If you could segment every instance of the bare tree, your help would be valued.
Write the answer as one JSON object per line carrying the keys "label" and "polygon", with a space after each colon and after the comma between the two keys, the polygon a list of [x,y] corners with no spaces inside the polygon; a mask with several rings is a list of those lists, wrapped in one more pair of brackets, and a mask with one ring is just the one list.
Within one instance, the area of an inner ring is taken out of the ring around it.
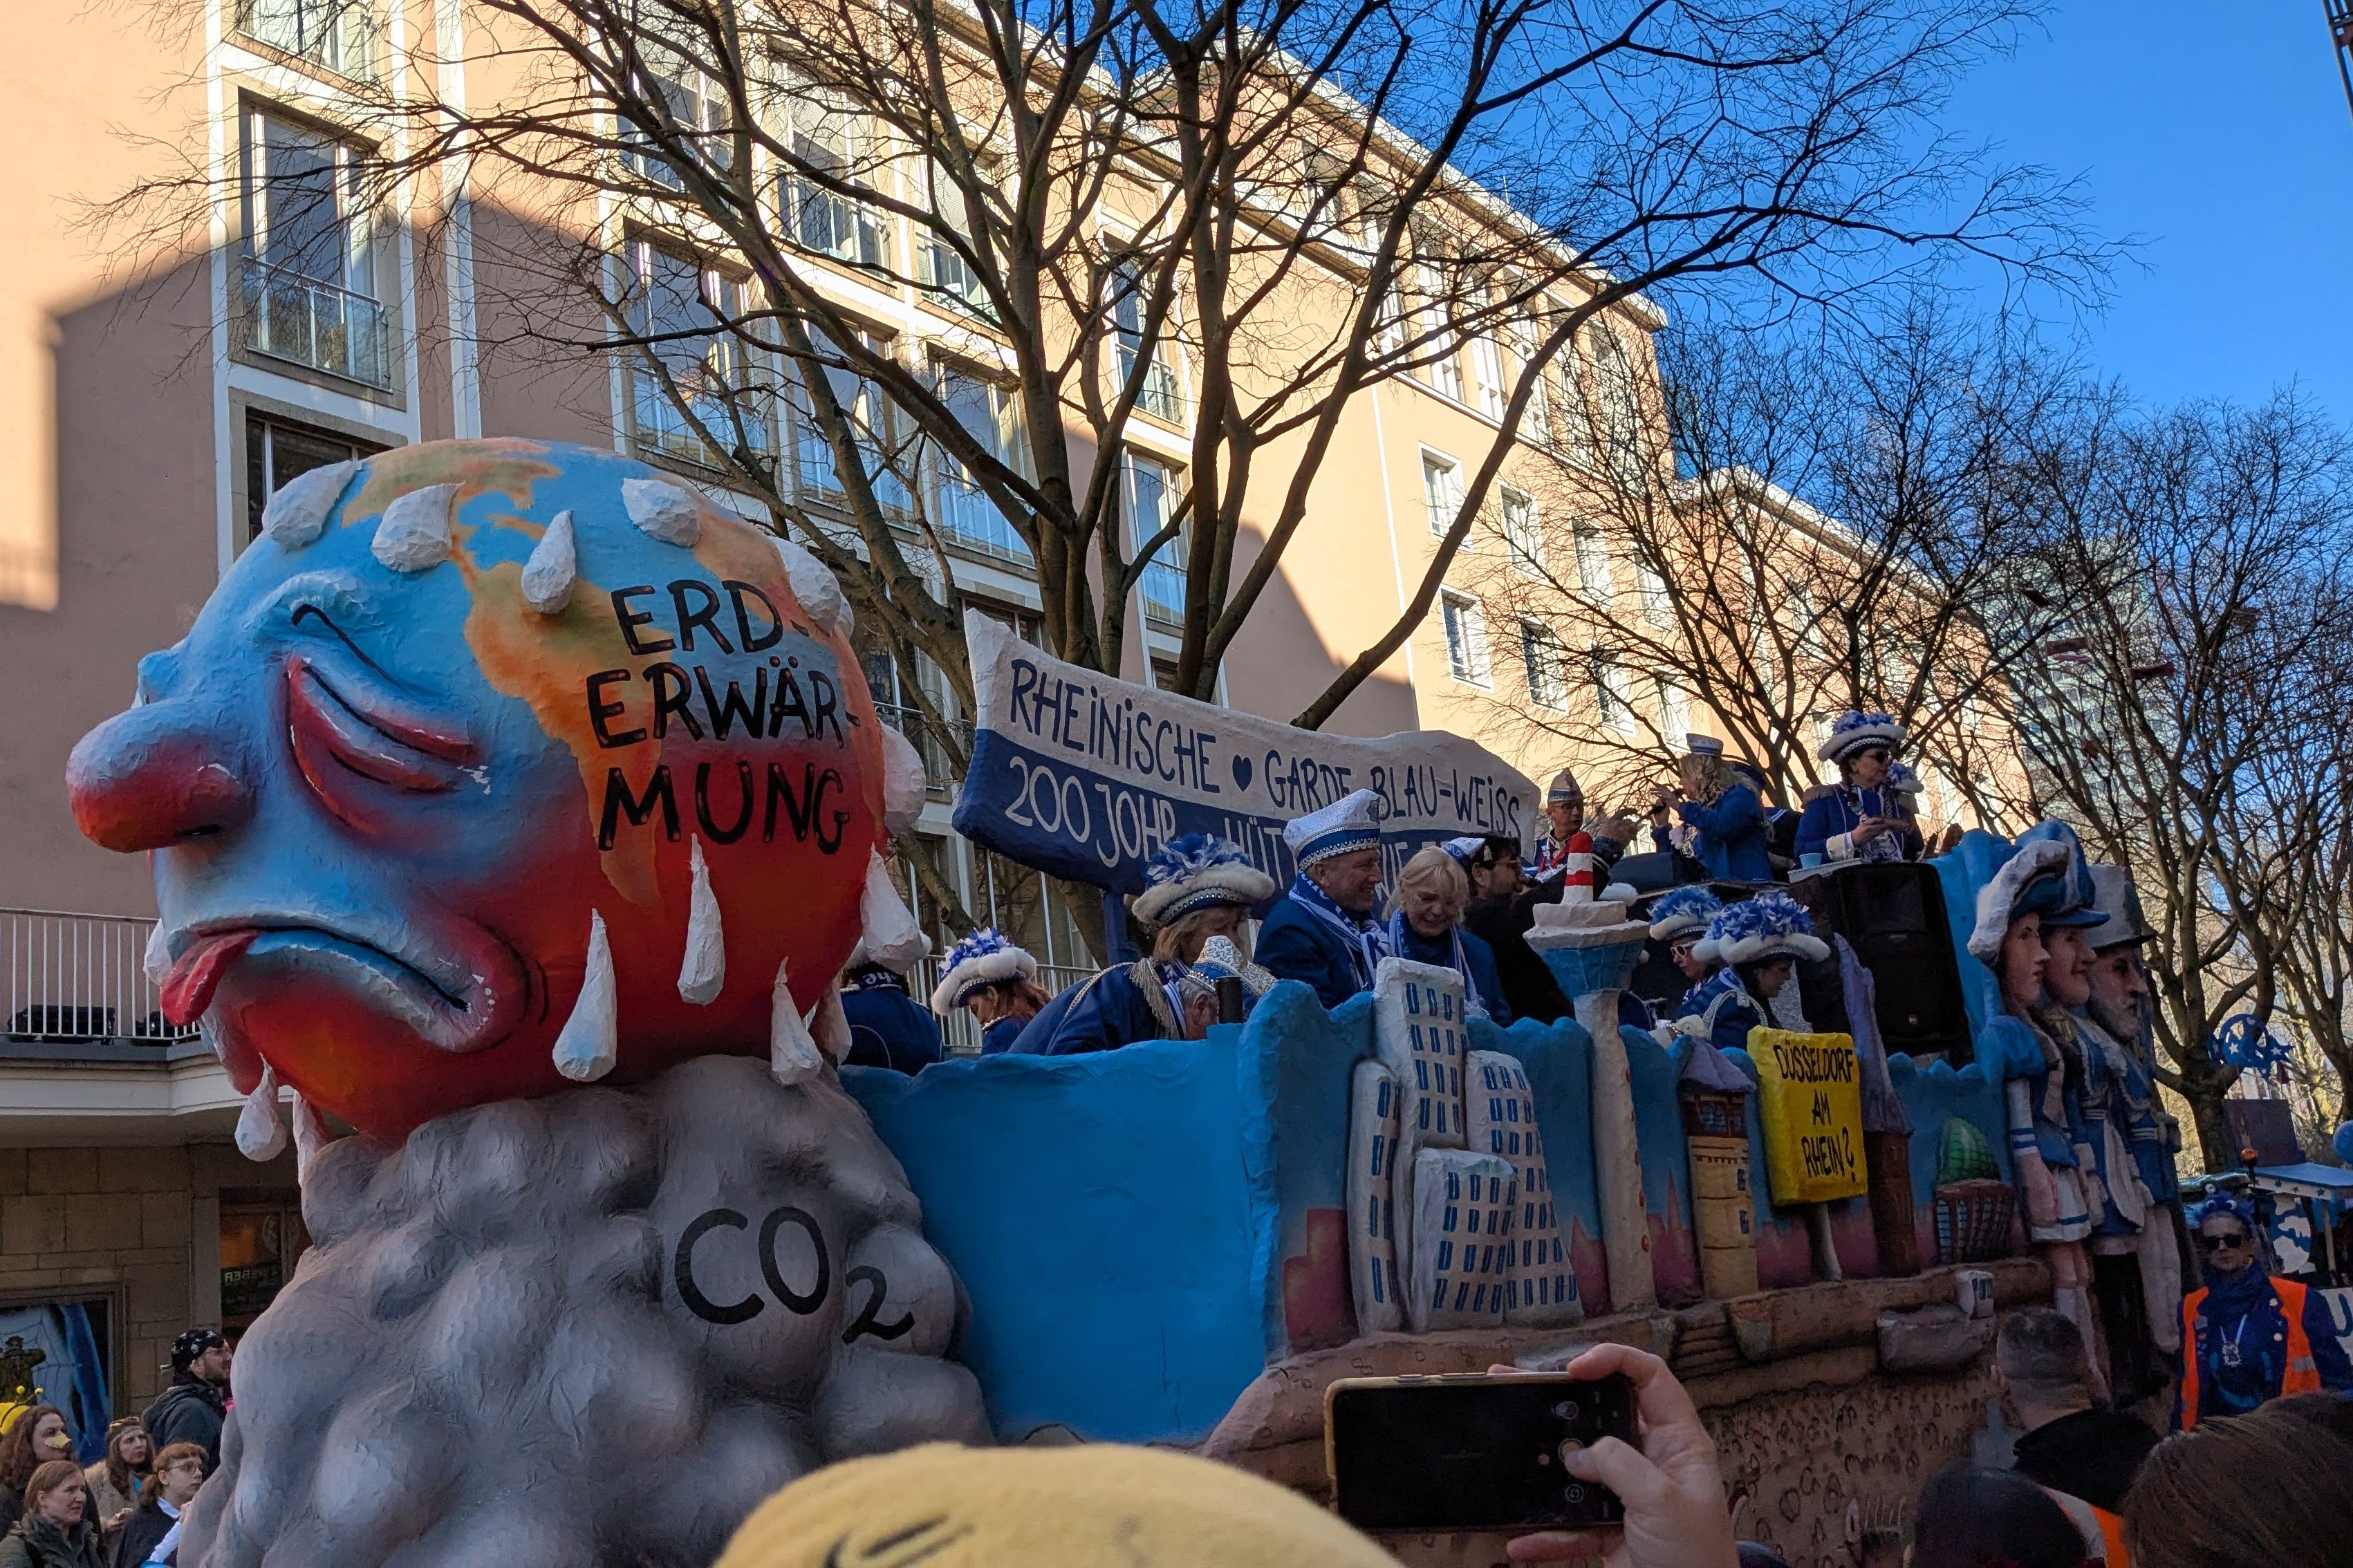
{"label": "bare tree", "polygon": [[2012,727],[2038,803],[2076,824],[2094,855],[2130,866],[2158,933],[2145,952],[2158,999],[2159,1078],[2189,1100],[2209,1169],[2230,1168],[2236,1156],[2220,1106],[2231,1079],[2208,1059],[2207,1042],[2229,1016],[2244,1011],[2267,1026],[2284,1014],[2302,1025],[2343,1071],[2344,936],[2340,933],[2346,798],[2340,727],[2324,703],[2349,674],[2342,631],[2353,602],[2347,548],[2353,543],[2353,443],[2289,395],[2251,410],[2200,404],[2156,416],[2119,416],[2052,460],[2074,535],[2053,558],[2073,616],[2036,669],[2021,665],[2009,687]]}
{"label": "bare tree", "polygon": [[2042,642],[2064,614],[2058,597],[2029,591],[2054,539],[2053,518],[2031,471],[2048,428],[2073,418],[2081,399],[2064,368],[2001,335],[1917,301],[1893,321],[1809,333],[1686,332],[1671,336],[1662,359],[1676,447],[1673,471],[1629,444],[1640,424],[1615,411],[1608,348],[1591,357],[1600,368],[1544,486],[1502,495],[1478,583],[1488,604],[1509,613],[1521,647],[1529,702],[1498,703],[1498,722],[1557,739],[1577,755],[1598,759],[1605,790],[1658,779],[1695,722],[1720,734],[1794,798],[1820,779],[1814,750],[1833,713],[1847,708],[1889,709],[1911,726],[1915,748],[1992,821],[2006,803],[1989,775],[2012,758],[1989,752],[1983,738],[2010,665]]}

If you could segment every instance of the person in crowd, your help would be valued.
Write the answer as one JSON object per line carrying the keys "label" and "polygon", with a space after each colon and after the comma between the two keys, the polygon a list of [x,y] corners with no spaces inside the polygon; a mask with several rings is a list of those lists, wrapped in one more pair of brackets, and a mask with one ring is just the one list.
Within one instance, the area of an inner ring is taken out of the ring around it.
{"label": "person in crowd", "polygon": [[65,1417],[57,1406],[44,1404],[32,1405],[20,1415],[0,1440],[0,1534],[12,1528],[26,1506],[26,1486],[35,1471],[45,1464],[70,1458],[73,1445]]}
{"label": "person in crowd", "polygon": [[221,1433],[227,1415],[233,1352],[226,1339],[216,1330],[199,1327],[186,1330],[174,1342],[171,1353],[173,1382],[145,1411],[142,1421],[158,1449],[178,1441],[195,1441],[206,1450],[207,1473],[218,1467]]}
{"label": "person in crowd", "polygon": [[1512,1540],[1506,1551],[1516,1563],[1568,1563],[1606,1558],[1611,1568],[1740,1568],[1743,1548],[1736,1542],[1715,1448],[1689,1394],[1657,1355],[1625,1345],[1605,1343],[1584,1352],[1565,1368],[1573,1376],[1590,1379],[1622,1373],[1633,1384],[1641,1436],[1639,1447],[1613,1436],[1564,1457],[1570,1473],[1612,1489],[1626,1506],[1624,1524],[1589,1531],[1539,1532]]}
{"label": "person in crowd", "polygon": [[113,1544],[108,1568],[141,1568],[151,1563],[170,1563],[178,1544],[181,1517],[197,1493],[206,1477],[204,1452],[197,1445],[184,1442],[169,1446],[156,1456],[153,1478],[142,1491],[141,1500]]}
{"label": "person in crowd", "polygon": [[147,1432],[136,1416],[116,1418],[107,1428],[105,1457],[84,1470],[92,1502],[93,1517],[103,1526],[111,1526],[136,1504],[140,1484],[153,1472],[153,1448]]}
{"label": "person in crowd", "polygon": [[868,955],[861,940],[843,974],[841,1003],[851,1042],[843,1065],[883,1068],[912,1075],[941,1058],[942,1042],[938,1023],[910,994],[904,974]]}
{"label": "person in crowd", "polygon": [[2041,1487],[2068,1495],[2114,1516],[2136,1473],[2159,1438],[2147,1423],[2127,1410],[2100,1408],[2092,1397],[2082,1333],[2065,1315],[2048,1308],[2017,1310],[2004,1319],[1996,1342],[1995,1384],[2024,1431],[2015,1447],[2014,1468]]}
{"label": "person in crowd", "polygon": [[1024,1028],[1052,999],[1036,982],[1038,964],[1033,955],[1008,940],[993,927],[982,927],[951,947],[931,1000],[934,1012],[946,1016],[959,1007],[967,1007],[983,1028],[981,1055],[1007,1053]]}
{"label": "person in crowd", "polygon": [[1518,842],[1506,835],[1458,837],[1440,846],[1462,866],[1470,885],[1470,904],[1511,900],[1522,890],[1524,880],[1522,856]]}
{"label": "person in crowd", "polygon": [[2240,1197],[2220,1192],[2202,1205],[2194,1231],[2204,1284],[2183,1300],[2181,1377],[2176,1409],[2176,1426],[2185,1431],[2217,1416],[2242,1415],[2284,1394],[2353,1391],[2353,1367],[2337,1336],[2326,1298],[2296,1282],[2271,1277],[2257,1257],[2252,1212]]}
{"label": "person in crowd", "polygon": [[2084,1339],[2094,1395],[2106,1396],[2105,1349],[2091,1292],[2091,1268],[2086,1245],[2094,1228],[2090,1185],[2098,1180],[2091,1152],[2082,1140],[2082,1062],[2073,1030],[2053,1027],[2046,984],[2051,960],[2047,934],[2099,922],[2089,870],[2072,833],[2060,824],[2046,821],[2021,834],[2013,853],[1979,890],[1968,951],[1992,971],[2002,1008],[1980,1033],[1979,1058],[1990,1076],[2001,1081],[2018,1189],[2029,1237],[2053,1271],[2054,1304],[2075,1322]]}
{"label": "person in crowd", "polygon": [[2061,1500],[2017,1472],[1961,1467],[1931,1477],[1915,1503],[1912,1542],[1904,1561],[1907,1568],[2083,1568],[2113,1559],[2096,1532],[2087,1539],[2082,1522],[2072,1517]]}
{"label": "person in crowd", "polygon": [[89,1518],[89,1492],[80,1467],[69,1459],[54,1459],[41,1463],[26,1481],[23,1510],[5,1537],[0,1537],[0,1568],[100,1568],[98,1528]]}
{"label": "person in crowd", "polygon": [[1737,783],[1756,793],[1762,816],[1767,861],[1773,878],[1785,879],[1797,863],[1794,844],[1801,815],[1778,804],[1774,786],[1760,768],[1745,759],[1727,757],[1725,763]]}
{"label": "person in crowd", "polygon": [[1890,785],[1896,754],[1908,737],[1908,730],[1886,713],[1849,710],[1837,715],[1829,736],[1818,749],[1818,757],[1838,768],[1838,784],[1807,803],[1793,846],[1799,861],[1811,855],[1827,863],[1917,859],[1924,847],[1909,799]]}
{"label": "person in crowd", "polygon": [[1584,827],[1584,799],[1580,784],[1571,771],[1564,767],[1555,775],[1547,788],[1544,808],[1546,826],[1538,837],[1534,862],[1526,869],[1532,878],[1544,879],[1558,870],[1567,851],[1568,841]]}
{"label": "person in crowd", "polygon": [[1679,759],[1677,768],[1681,798],[1662,788],[1658,800],[1681,820],[1672,836],[1678,847],[1704,868],[1709,879],[1759,882],[1771,880],[1765,814],[1757,791],[1739,781],[1725,760],[1724,742],[1715,737],[1694,734],[1686,737],[1690,750]]}
{"label": "person in crowd", "polygon": [[1714,916],[1693,954],[1699,961],[1722,966],[1685,995],[1676,1010],[1675,1031],[1710,1041],[1719,1049],[1746,1048],[1749,1030],[1759,1026],[1806,1031],[1793,981],[1798,960],[1818,961],[1828,957],[1828,947],[1814,934],[1808,912],[1778,888],[1767,888],[1751,899],[1725,906]]}
{"label": "person in crowd", "polygon": [[1256,960],[1278,979],[1298,979],[1313,987],[1327,1010],[1371,986],[1377,961],[1388,954],[1387,925],[1376,916],[1381,878],[1379,795],[1366,788],[1289,823],[1283,837],[1298,868],[1291,886],[1261,922]]}
{"label": "person in crowd", "polygon": [[1676,888],[1654,900],[1649,908],[1651,939],[1663,944],[1672,961],[1686,981],[1685,996],[1716,973],[1718,965],[1711,959],[1702,959],[1696,951],[1707,934],[1710,924],[1723,910],[1724,905],[1709,889],[1698,885]]}
{"label": "person in crowd", "polygon": [[1453,844],[1427,847],[1416,853],[1402,868],[1388,903],[1388,942],[1393,955],[1456,971],[1465,984],[1465,1012],[1507,1026],[1513,1019],[1491,948],[1479,936],[1463,929],[1461,916],[1469,899],[1470,882]]}
{"label": "person in crowd", "polygon": [[2124,1538],[2137,1568],[2353,1568],[2353,1531],[2346,1527],[2346,1499],[2353,1494],[2353,1444],[2342,1428],[2344,1399],[2328,1394],[2316,1399],[2281,1399],[2244,1415],[2212,1420],[2166,1440],[2152,1452],[2123,1502]]}
{"label": "person in crowd", "polygon": [[1244,926],[1250,910],[1273,894],[1273,880],[1251,864],[1240,846],[1211,835],[1197,832],[1174,837],[1155,850],[1145,864],[1146,888],[1132,900],[1133,912],[1155,933],[1151,955],[1132,963],[1113,966],[1063,991],[1031,1018],[1009,1049],[1015,1053],[1060,1055],[1111,1049],[1144,1039],[1198,1039],[1216,1016],[1214,1006],[1185,994],[1184,977],[1211,938],[1224,936],[1246,960]]}

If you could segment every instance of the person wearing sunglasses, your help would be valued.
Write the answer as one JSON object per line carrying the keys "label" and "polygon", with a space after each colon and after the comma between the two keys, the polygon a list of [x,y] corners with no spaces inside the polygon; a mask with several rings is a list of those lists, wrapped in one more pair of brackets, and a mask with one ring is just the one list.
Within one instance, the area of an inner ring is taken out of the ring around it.
{"label": "person wearing sunglasses", "polygon": [[2199,1210],[2195,1239],[2205,1285],[2184,1299],[2182,1373],[2175,1415],[2176,1429],[2186,1430],[2206,1418],[2243,1415],[2283,1394],[2353,1391],[2353,1366],[2338,1340],[2326,1299],[2298,1283],[2270,1276],[2256,1255],[2252,1212],[2242,1199],[2218,1192]]}
{"label": "person wearing sunglasses", "polygon": [[1919,858],[1924,846],[1907,795],[1893,785],[1897,752],[1908,737],[1908,729],[1886,713],[1849,710],[1837,715],[1829,737],[1817,751],[1819,758],[1838,766],[1839,784],[1807,803],[1793,846],[1801,864],[1811,855],[1831,865],[1851,860],[1895,861]]}

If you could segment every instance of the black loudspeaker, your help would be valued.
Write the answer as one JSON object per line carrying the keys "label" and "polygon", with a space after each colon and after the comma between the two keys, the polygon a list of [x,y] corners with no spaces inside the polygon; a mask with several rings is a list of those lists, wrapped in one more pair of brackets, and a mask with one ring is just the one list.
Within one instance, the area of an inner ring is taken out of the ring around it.
{"label": "black loudspeaker", "polygon": [[1957,1067],[1974,1059],[1954,942],[1939,879],[1934,867],[1919,862],[1857,862],[1820,875],[1820,899],[1807,899],[1852,945],[1874,979],[1878,1022],[1886,1050],[1918,1055],[1941,1053]]}

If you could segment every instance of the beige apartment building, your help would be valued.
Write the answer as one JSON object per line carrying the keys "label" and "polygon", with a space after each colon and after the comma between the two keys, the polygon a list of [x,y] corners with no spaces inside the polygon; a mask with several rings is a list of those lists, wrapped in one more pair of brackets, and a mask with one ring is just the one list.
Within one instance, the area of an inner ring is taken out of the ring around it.
{"label": "beige apartment building", "polygon": [[[164,1347],[189,1322],[248,1322],[290,1268],[302,1242],[290,1160],[248,1165],[227,1142],[238,1100],[200,1041],[164,1026],[139,963],[153,910],[145,865],[86,843],[68,811],[61,773],[75,740],[129,700],[138,658],[175,640],[255,531],[266,495],[306,467],[411,442],[508,435],[616,447],[708,482],[692,437],[612,356],[584,354],[567,367],[522,354],[478,258],[516,240],[451,185],[418,195],[450,217],[429,234],[372,211],[277,211],[250,170],[315,165],[329,190],[346,139],[372,134],[352,119],[353,82],[429,69],[437,91],[463,98],[466,64],[416,65],[417,41],[464,37],[464,0],[412,0],[372,12],[347,0],[179,0],[158,8],[37,7],[18,20],[0,103],[16,154],[0,168],[0,208],[13,219],[8,267],[0,269],[0,664],[13,695],[0,767],[0,1347],[15,1333],[48,1356],[31,1375],[56,1394],[61,1367],[79,1364],[85,1405],[139,1408],[159,1385]],[[1449,360],[1355,398],[1282,573],[1221,669],[1220,700],[1239,709],[1288,718],[1402,613],[1472,468],[1495,439],[1507,390],[1505,348],[1472,341]],[[1600,693],[1556,693],[1511,631],[1485,626],[1472,572],[1332,722],[1349,733],[1451,727],[1475,733],[1496,696],[1604,701]],[[1596,323],[1547,406],[1585,409],[1644,443],[1659,429],[1651,337],[1663,320],[1638,301]],[[945,490],[931,499],[969,602],[1029,629],[1040,607],[1026,550],[1002,520]],[[1012,931],[1058,971],[1092,964],[1035,875],[950,842],[968,909]],[[205,231],[169,245],[90,213],[184,154],[216,176]],[[1130,537],[1152,532],[1187,459],[1182,365],[1131,431]],[[910,351],[970,327],[925,294],[846,267],[831,273],[845,309]],[[1142,585],[1128,645],[1132,679],[1156,679],[1175,655],[1173,567],[1155,566]],[[949,841],[949,780],[940,777],[923,829]],[[1539,418],[1513,465],[1557,465]],[[1567,758],[1533,753],[1512,758],[1539,782]],[[872,670],[885,710],[900,696],[887,658]],[[795,471],[818,505],[826,476],[813,460]],[[909,247],[886,223],[860,243]],[[792,453],[798,436],[784,416],[772,438]],[[1514,528],[1567,529],[1520,510]],[[1499,500],[1525,509],[1534,483]]]}

